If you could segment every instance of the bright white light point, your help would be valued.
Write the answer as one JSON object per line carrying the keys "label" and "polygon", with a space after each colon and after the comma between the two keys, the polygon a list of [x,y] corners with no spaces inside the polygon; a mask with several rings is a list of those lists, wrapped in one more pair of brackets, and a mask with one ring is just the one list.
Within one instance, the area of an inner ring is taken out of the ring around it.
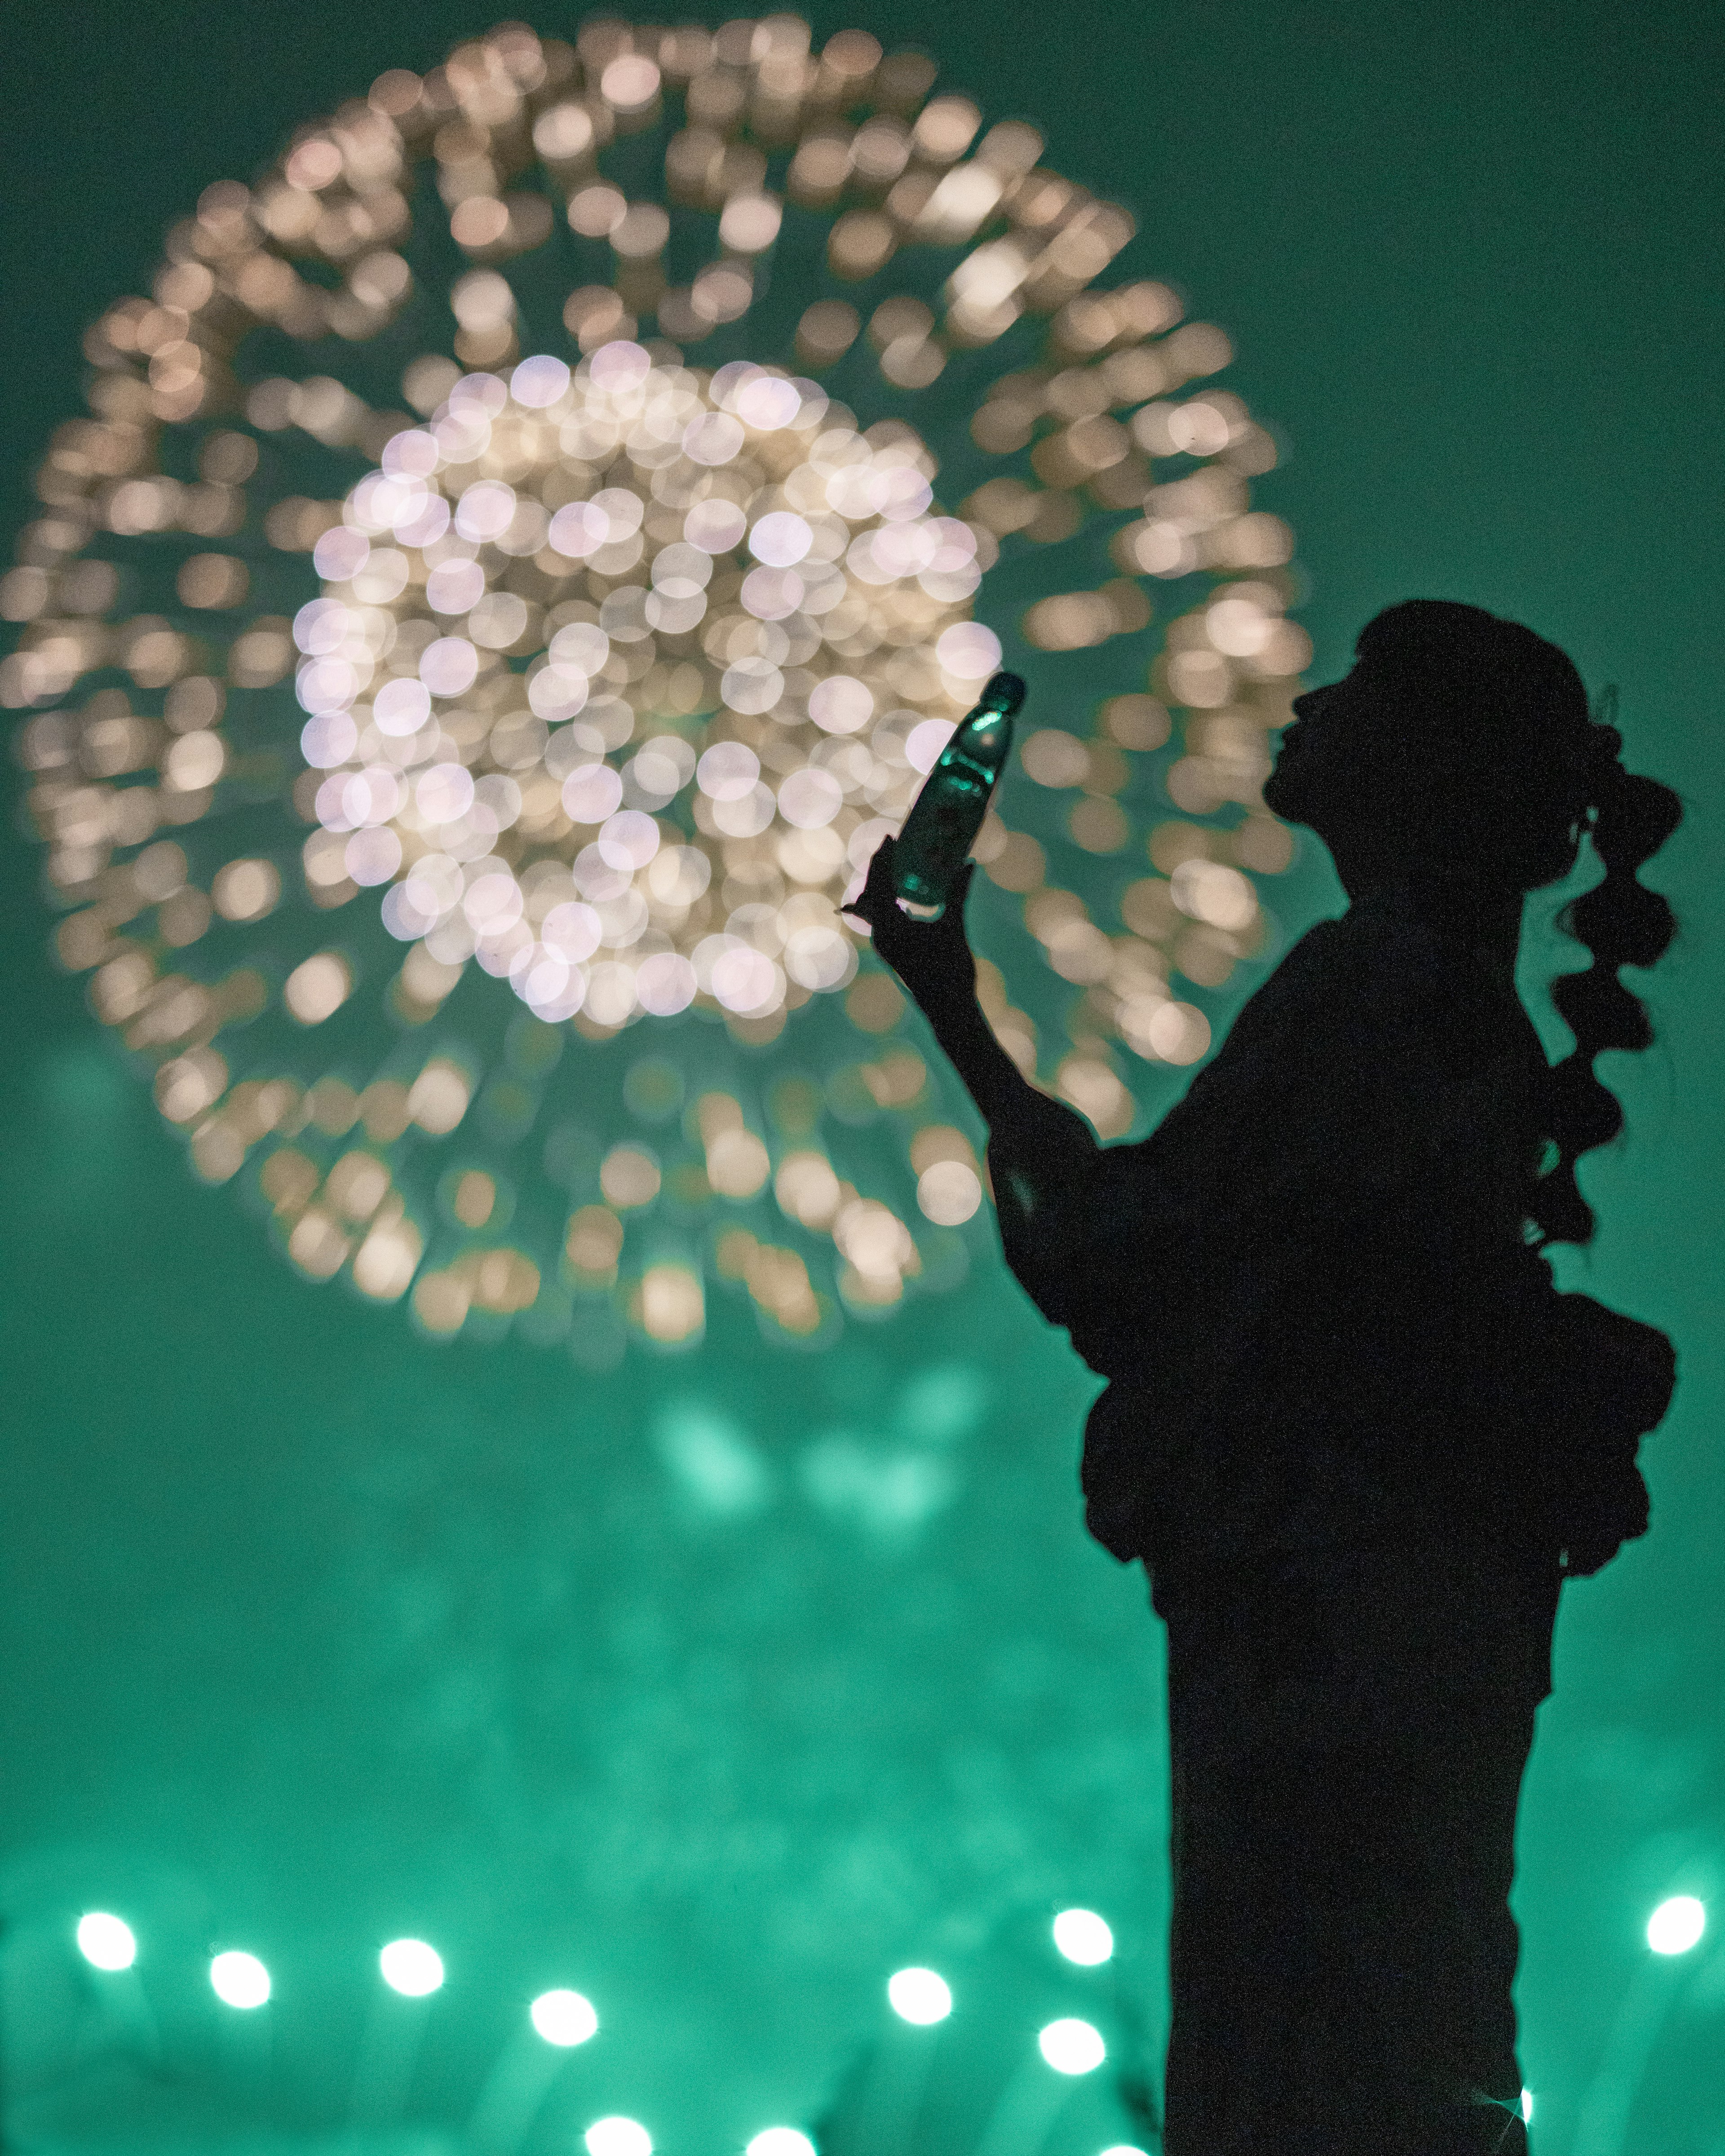
{"label": "bright white light point", "polygon": [[136,1953],[136,1942],[131,1928],[118,1917],[105,1912],[90,1912],[80,1919],[76,1929],[76,1942],[81,1953],[93,1967],[114,1973],[132,1967]]}
{"label": "bright white light point", "polygon": [[905,742],[905,753],[912,767],[924,774],[930,773],[956,731],[956,722],[942,720],[923,720],[911,730]]}
{"label": "bright white light point", "polygon": [[952,1999],[949,1985],[934,1971],[922,1968],[911,1968],[897,1971],[889,1980],[887,1989],[890,2004],[901,2018],[916,2025],[930,2025],[946,2019],[952,2010]]}
{"label": "bright white light point", "polygon": [[1058,1950],[1067,1960],[1083,1966],[1094,1966],[1108,1961],[1113,1951],[1113,1936],[1108,1923],[1096,1912],[1081,1907],[1061,1911],[1053,1921],[1053,1937]]}
{"label": "bright white light point", "polygon": [[693,963],[678,953],[661,952],[651,954],[643,960],[636,973],[635,993],[641,1008],[654,1015],[671,1015],[689,1007],[700,984]]}
{"label": "bright white light point", "polygon": [[391,1942],[380,1951],[379,1964],[385,1982],[393,1989],[405,1996],[418,1997],[428,1995],[441,1987],[444,1974],[443,1960],[433,1948],[420,1940],[405,1938]]}
{"label": "bright white light point", "polygon": [[1049,2024],[1039,2033],[1038,2046],[1045,2061],[1058,2072],[1074,2076],[1087,2073],[1101,2065],[1106,2057],[1106,2046],[1099,2032],[1091,2024],[1077,2019],[1062,2019]]}
{"label": "bright white light point", "polygon": [[1211,641],[1218,650],[1232,656],[1250,656],[1263,650],[1273,632],[1274,624],[1260,607],[1240,599],[1224,599],[1210,606],[1205,612],[1205,625]]}
{"label": "bright white light point", "polygon": [[[373,721],[381,733],[395,737],[410,737],[428,720],[430,710],[429,693],[420,681],[398,678],[386,683],[377,690],[373,701]],[[348,749],[336,762],[345,761],[353,745],[351,742]]]}
{"label": "bright white light point", "polygon": [[803,518],[790,511],[776,511],[759,519],[750,534],[750,548],[758,560],[773,567],[788,567],[806,558],[813,542],[813,530]]}
{"label": "bright white light point", "polygon": [[660,68],[646,57],[627,52],[614,59],[605,67],[600,79],[601,95],[612,105],[632,112],[645,106],[658,92],[661,78]]}
{"label": "bright white light point", "polygon": [[768,2128],[753,2137],[746,2146],[745,2156],[817,2156],[815,2147],[807,2136],[794,2128],[777,2127]]}
{"label": "bright white light point", "polygon": [[919,1176],[916,1192],[917,1204],[925,1216],[939,1225],[955,1226],[973,1217],[982,1204],[982,1185],[973,1169],[962,1161],[949,1160],[934,1163]]}
{"label": "bright white light point", "polygon": [[[686,456],[704,465],[716,467],[733,459],[742,447],[746,438],[743,427],[728,413],[708,412],[691,421],[683,432],[682,445]],[[685,524],[685,533],[694,543],[700,543],[694,532],[688,531]]]}
{"label": "bright white light point", "polygon": [[517,403],[530,408],[542,408],[556,402],[569,385],[570,369],[565,362],[550,355],[535,355],[519,362],[511,377],[511,393]]}
{"label": "bright white light point", "polygon": [[600,2119],[588,2128],[583,2139],[589,2156],[651,2156],[653,2143],[646,2129],[637,2122],[619,2114]]}
{"label": "bright white light point", "polygon": [[348,759],[357,743],[357,729],[350,714],[337,710],[312,716],[300,732],[301,752],[307,764],[314,768],[335,769]]}
{"label": "bright white light point", "polygon": [[644,867],[656,855],[661,840],[656,820],[642,810],[625,809],[608,816],[602,824],[597,843],[600,855],[608,865],[624,874]]}
{"label": "bright white light point", "polygon": [[743,383],[726,402],[747,424],[766,432],[789,425],[795,418],[803,400],[793,382],[770,376],[758,376]]}
{"label": "bright white light point", "polygon": [[712,993],[726,1009],[745,1015],[775,1008],[783,985],[777,967],[764,953],[747,945],[737,945],[723,952],[713,963],[711,971]]}
{"label": "bright white light point", "polygon": [[972,620],[952,624],[937,640],[936,653],[939,664],[949,674],[963,681],[981,681],[999,668],[1002,649],[999,638],[985,626]]}
{"label": "bright white light point", "polygon": [[747,521],[741,508],[723,500],[711,500],[696,504],[688,513],[685,521],[685,540],[711,556],[732,551],[742,538]]}
{"label": "bright white light point", "polygon": [[365,535],[347,526],[336,526],[320,536],[313,551],[313,565],[321,578],[338,582],[350,578],[365,565],[370,552],[370,543]]}
{"label": "bright white light point", "polygon": [[598,2017],[591,2004],[583,1995],[567,1989],[557,1989],[541,1995],[531,2002],[529,2014],[536,2033],[547,2043],[562,2047],[571,2047],[589,2040],[598,2030]]}
{"label": "bright white light point", "polygon": [[255,1956],[243,1951],[227,1951],[215,1956],[209,1965],[209,1979],[213,1989],[223,2003],[237,2009],[249,2010],[262,2006],[271,1996],[271,1982],[266,1968]]}
{"label": "bright white light point", "polygon": [[1520,2102],[1520,2112],[1523,2123],[1530,2123],[1533,2112],[1533,2098],[1531,2091],[1522,2089]]}
{"label": "bright white light point", "polygon": [[874,714],[875,704],[872,692],[864,682],[852,676],[832,675],[818,684],[809,696],[809,711],[816,724],[827,732],[841,735],[860,731]]}
{"label": "bright white light point", "polygon": [[1646,1928],[1647,1943],[1653,1951],[1666,1956],[1686,1953],[1698,1943],[1707,1926],[1704,1904],[1692,1896],[1677,1896],[1664,1901],[1652,1913]]}
{"label": "bright white light point", "polygon": [[506,531],[516,511],[516,498],[513,489],[501,481],[481,480],[468,487],[461,496],[454,515],[457,530],[465,538],[477,542],[495,539]]}
{"label": "bright white light point", "polygon": [[1133,2144],[1115,2144],[1101,2152],[1101,2156],[1147,2156],[1147,2153]]}
{"label": "bright white light point", "polygon": [[619,339],[600,346],[589,361],[589,372],[593,382],[609,393],[624,393],[639,385],[652,367],[651,357],[644,347],[629,340]]}
{"label": "bright white light point", "polygon": [[418,663],[419,678],[430,694],[444,696],[463,694],[472,684],[477,674],[477,654],[473,645],[464,638],[449,637],[435,639],[426,647]]}

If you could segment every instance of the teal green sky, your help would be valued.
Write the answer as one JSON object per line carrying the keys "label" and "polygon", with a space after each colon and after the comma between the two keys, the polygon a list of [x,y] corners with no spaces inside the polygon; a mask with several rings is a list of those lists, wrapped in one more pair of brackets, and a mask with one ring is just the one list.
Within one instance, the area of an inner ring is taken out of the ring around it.
{"label": "teal green sky", "polygon": [[[805,2120],[876,2020],[885,1974],[908,1960],[955,1970],[963,2071],[986,2082],[1042,2010],[1114,2011],[1033,1945],[1042,1914],[1070,1900],[1103,1908],[1122,1938],[1123,1994],[1157,2021],[1165,1815],[1158,1644],[1141,1584],[1084,1539],[1074,1469],[1090,1378],[995,1264],[822,1358],[762,1359],[751,1328],[719,1321],[696,1357],[630,1360],[608,1378],[519,1343],[433,1350],[405,1322],[290,1274],[231,1192],[198,1187],[138,1081],[49,959],[34,846],[0,850],[6,937],[0,1238],[6,1439],[0,1710],[11,1766],[0,1792],[1,2040],[49,2139],[127,2147],[154,2126],[208,2137],[266,2112],[308,2134],[340,2123],[387,1937],[431,1938],[449,1964],[408,2102],[427,2126],[455,2126],[531,1994],[556,1983],[590,1993],[605,2025],[551,2093],[536,2150],[608,2109],[647,2118],[666,2151],[726,2156],[764,2123]],[[1683,936],[1645,988],[1660,1037],[1651,1055],[1604,1060],[1630,1127],[1584,1175],[1602,1229],[1562,1276],[1673,1332],[1683,1371],[1675,1410],[1645,1450],[1654,1531],[1598,1580],[1568,1589],[1523,1817],[1522,2012],[1539,2156],[1565,2156],[1638,1969],[1645,1912],[1668,1892],[1711,1898],[1725,1938],[1725,726],[1719,18],[1688,6],[1224,4],[1066,8],[892,3],[813,18],[927,45],[989,116],[1035,118],[1054,164],[1137,214],[1122,272],[1167,277],[1236,340],[1230,382],[1277,430],[1286,459],[1257,494],[1297,531],[1317,680],[1334,675],[1372,612],[1408,595],[1466,598],[1528,623],[1620,691],[1627,760],[1684,794],[1686,823],[1647,874],[1678,909]],[[28,475],[52,425],[80,408],[79,335],[109,299],[145,286],[165,227],[214,178],[252,172],[295,124],[486,23],[454,4],[46,8],[8,17],[8,116],[0,141],[6,531],[28,515]],[[1625,2156],[1725,2152],[1725,1945],[1671,1972],[1630,2094]],[[177,2081],[142,2088],[98,2059],[80,2066],[67,1922],[91,1902],[129,1912]],[[916,1532],[887,1539],[803,1496],[809,1449],[839,1435],[875,1461],[939,1454],[956,1495]],[[199,1958],[234,1944],[277,1971],[274,2066],[222,2051]],[[702,1513],[663,1463],[690,1428],[751,1449],[762,1470],[757,1510]],[[1278,900],[1291,932],[1341,901],[1314,857]],[[1078,2114],[1050,2156],[1096,2156]]]}

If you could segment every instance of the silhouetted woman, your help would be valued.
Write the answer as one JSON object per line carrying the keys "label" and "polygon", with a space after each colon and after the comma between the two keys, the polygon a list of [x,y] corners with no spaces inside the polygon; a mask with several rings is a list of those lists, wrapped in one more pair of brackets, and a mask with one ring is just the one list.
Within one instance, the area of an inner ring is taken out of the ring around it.
{"label": "silhouetted woman", "polygon": [[[1592,1235],[1574,1165],[1621,1127],[1620,1106],[1592,1074],[1598,1051],[1648,1045],[1651,1028],[1616,968],[1656,961],[1675,932],[1670,908],[1635,875],[1680,820],[1675,794],[1622,768],[1617,731],[1594,721],[1572,663],[1530,630],[1469,606],[1414,600],[1369,623],[1346,680],[1298,697],[1264,799],[1328,844],[1351,906],[1307,933],[1240,1011],[1224,1045],[1147,1141],[1101,1149],[1083,1120],[1024,1082],[978,1008],[960,902],[935,925],[910,921],[891,901],[885,847],[856,905],[982,1110],[1004,1250],[1019,1280],[1108,1383],[1086,1426],[1083,1478],[1091,1528],[1120,1558],[1143,1558],[1168,1635],[1174,1890],[1165,2137],[1169,2156],[1457,2156],[1523,2147],[1512,1994],[1518,1938],[1508,1910],[1515,1814],[1563,1577],[1594,1572],[1647,1523],[1635,1442],[1666,1411],[1675,1370],[1666,1337],[1553,1286],[1538,1247]],[[1594,963],[1553,985],[1575,1050],[1551,1068],[1513,985],[1523,894],[1565,876],[1586,834],[1606,873],[1563,916]]]}

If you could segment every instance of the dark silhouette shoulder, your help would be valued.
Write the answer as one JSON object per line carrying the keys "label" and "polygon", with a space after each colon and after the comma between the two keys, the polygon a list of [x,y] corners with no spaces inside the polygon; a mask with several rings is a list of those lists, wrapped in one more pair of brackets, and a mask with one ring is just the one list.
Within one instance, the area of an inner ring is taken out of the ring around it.
{"label": "dark silhouette shoulder", "polygon": [[[1561,1543],[1639,1532],[1645,1517],[1633,1436],[1657,1420],[1671,1390],[1665,1339],[1579,1296],[1560,1296],[1524,1231],[1528,1194],[1539,1168],[1538,1101],[1548,1062],[1511,978],[1482,948],[1391,903],[1362,905],[1307,932],[1240,1013],[1221,1047],[1149,1138],[1106,1148],[1076,1144],[1062,1124],[996,1131],[990,1151],[1008,1260],[1030,1295],[1112,1386],[1094,1415],[1086,1471],[1094,1527],[1123,1555],[1146,1488],[1178,1485],[1180,1454],[1200,1447],[1219,1478],[1211,1508],[1238,1501],[1237,1527],[1262,1532],[1290,1482],[1287,1455],[1322,1440],[1348,1453],[1362,1500],[1381,1515],[1425,1516],[1513,1502]],[[1598,1528],[1565,1534],[1558,1514],[1586,1487]]]}

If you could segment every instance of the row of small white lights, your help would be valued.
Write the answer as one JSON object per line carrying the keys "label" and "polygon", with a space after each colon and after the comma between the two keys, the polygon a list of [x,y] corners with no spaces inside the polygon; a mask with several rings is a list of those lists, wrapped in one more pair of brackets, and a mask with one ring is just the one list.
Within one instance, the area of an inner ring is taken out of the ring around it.
{"label": "row of small white lights", "polygon": [[[1045,2025],[1038,2033],[1038,2047],[1045,2063],[1057,2073],[1076,2077],[1091,2072],[1104,2062],[1107,2051],[1101,2033],[1092,2024],[1076,2017],[1061,2017]],[[932,2026],[946,2020],[953,2010],[953,1995],[945,1979],[932,1969],[915,1967],[897,1971],[889,1980],[887,1992],[891,2008],[903,2020],[918,2026]],[[1060,1911],[1051,1926],[1055,1945],[1065,1959],[1082,1967],[1099,1966],[1111,1958],[1114,1943],[1111,1928],[1098,1913],[1085,1908]],[[802,2147],[788,2143],[762,2149],[758,2156],[802,2156]],[[1146,2156],[1146,2153],[1131,2144],[1117,2143],[1101,2152],[1101,2156]],[[749,2156],[757,2156],[752,2143]]]}
{"label": "row of small white lights", "polygon": [[[888,2003],[902,2020],[916,2026],[935,2026],[952,2015],[952,1989],[937,1971],[920,1965],[899,1970],[887,1982]],[[597,2013],[582,1994],[558,1988],[534,1999],[528,2012],[536,2031],[548,2044],[571,2048],[589,2040],[599,2028]],[[1094,2025],[1074,2016],[1049,2022],[1038,2034],[1039,2050],[1051,2069],[1070,2076],[1088,2073],[1104,2062],[1105,2041]],[[381,1974],[391,1988],[408,1997],[424,1997],[441,1988],[444,1972],[441,1957],[425,1942],[404,1938],[385,1945],[379,1956]],[[1672,1958],[1692,1950],[1706,1933],[1706,1906],[1696,1897],[1678,1894],[1659,1903],[1646,1922],[1646,1944],[1656,1954]],[[210,1964],[211,1987],[225,2004],[244,2010],[264,2005],[272,1994],[265,1964],[248,1952],[230,1950],[215,1955]],[[110,1973],[129,1969],[136,1958],[136,1938],[124,1920],[107,1912],[90,1912],[80,1920],[76,1936],[80,1950],[93,1966]],[[1105,1919],[1092,1911],[1075,1907],[1058,1913],[1052,1926],[1055,1947],[1067,1960],[1081,1966],[1097,1966],[1111,1958],[1114,1938]],[[588,2156],[651,2156],[652,2138],[639,2123],[619,2115],[596,2121],[583,2135]],[[744,2156],[817,2156],[812,2143],[796,2128],[772,2126],[750,2139]],[[1101,2156],[1144,2156],[1129,2144],[1115,2144]],[[1523,2092],[1523,2117],[1531,2115],[1531,2099]]]}
{"label": "row of small white lights", "polygon": [[[1050,2023],[1039,2032],[1038,2045],[1045,2061],[1058,2072],[1075,2076],[1088,2073],[1104,2062],[1106,2054],[1103,2037],[1092,2025],[1077,2018],[1063,2018]],[[952,1989],[935,1970],[918,1967],[900,1970],[890,1979],[887,1988],[890,2004],[902,2020],[917,2025],[932,2025],[944,2020],[953,2010]],[[1101,1916],[1089,1909],[1074,1908],[1060,1912],[1053,1921],[1053,1937],[1056,1948],[1067,1961],[1086,1967],[1100,1965],[1111,1958],[1114,1943],[1111,1928]],[[1130,2156],[1122,2147],[1106,2153],[1107,2156]]]}
{"label": "row of small white lights", "polygon": [[[907,2024],[927,2028],[944,2021],[954,2009],[952,1989],[938,1973],[924,1966],[896,1971],[886,1984],[891,2010]],[[534,1999],[528,2011],[534,2030],[549,2045],[571,2048],[591,2039],[600,2024],[590,2001],[573,1990],[557,1988]],[[1065,2016],[1047,2024],[1038,2034],[1039,2050],[1050,2069],[1067,2076],[1083,2076],[1104,2063],[1105,2040],[1091,2023]],[[388,1943],[380,1952],[379,1967],[385,1983],[404,1997],[426,1997],[441,1988],[445,1973],[441,1956],[426,1942],[405,1938]],[[241,2010],[262,2007],[271,1998],[271,1979],[263,1961],[246,1951],[228,1950],[213,1956],[208,1970],[212,1988],[223,2003]],[[131,1969],[138,1953],[136,1936],[126,1921],[109,1912],[92,1912],[81,1917],[75,1933],[79,1948],[90,1965],[107,1972]],[[1101,1915],[1084,1908],[1060,1911],[1052,1923],[1054,1943],[1065,1959],[1081,1967],[1096,1967],[1112,1958],[1112,1930]],[[583,2134],[588,2156],[651,2156],[653,2139],[639,2122],[616,2114],[594,2122]],[[744,2156],[818,2156],[813,2143],[798,2129],[775,2125],[753,2136]],[[1100,2156],[1146,2156],[1129,2144],[1115,2144]],[[1655,1921],[1678,1903],[1663,1904]]]}

